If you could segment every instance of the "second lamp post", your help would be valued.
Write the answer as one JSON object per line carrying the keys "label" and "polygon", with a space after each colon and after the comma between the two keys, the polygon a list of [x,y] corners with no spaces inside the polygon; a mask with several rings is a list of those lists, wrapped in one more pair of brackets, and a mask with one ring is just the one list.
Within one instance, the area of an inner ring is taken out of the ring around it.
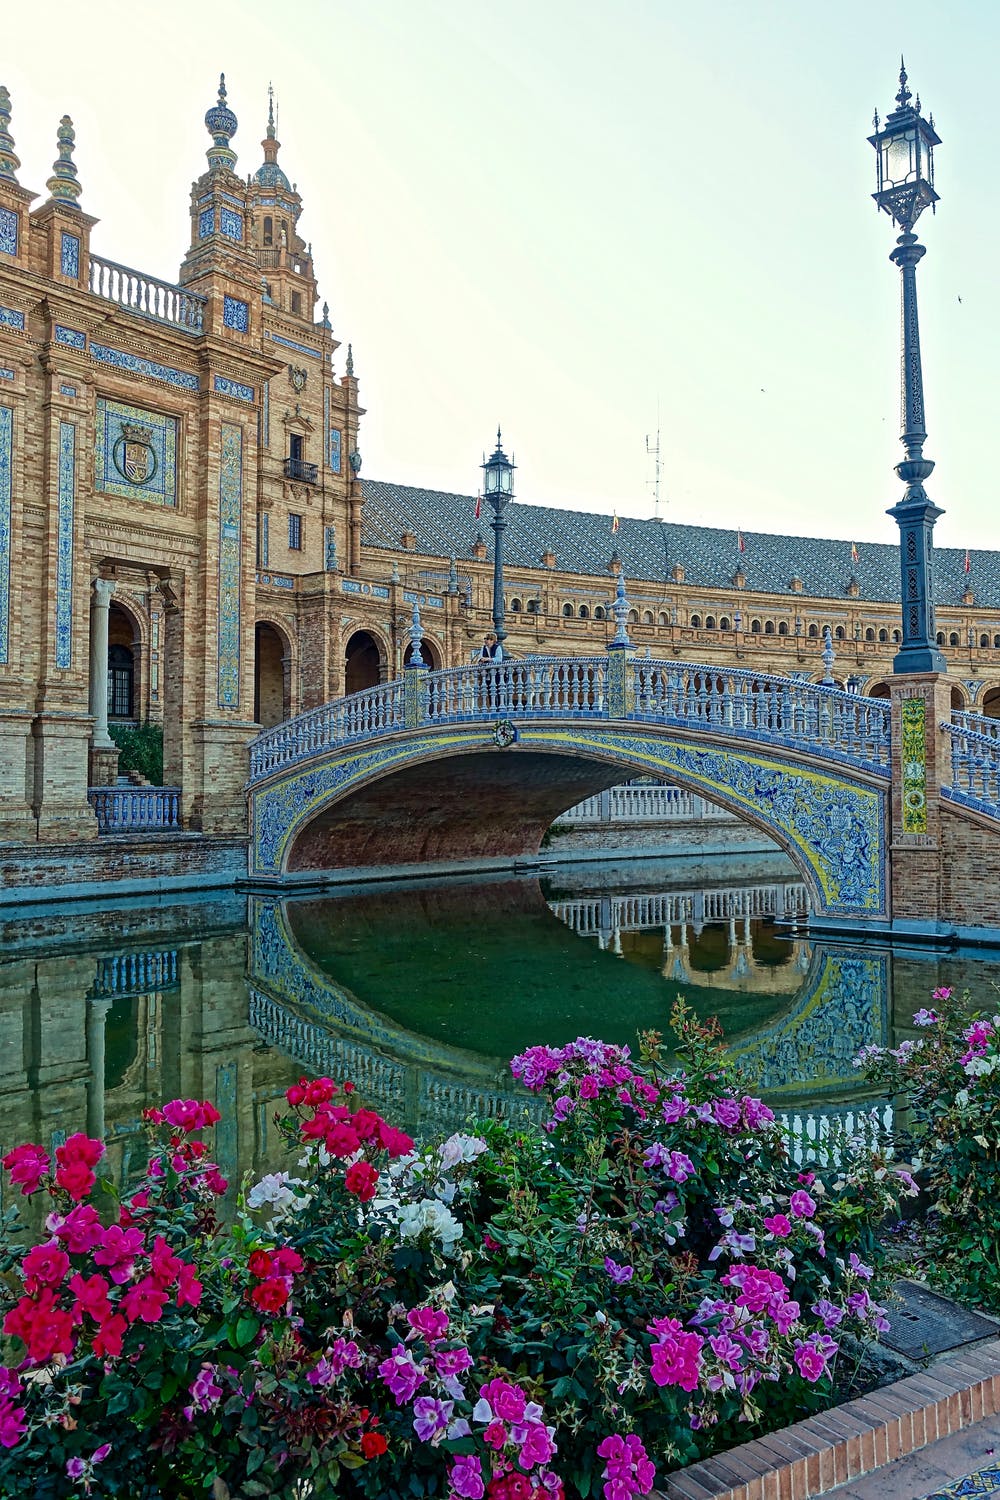
{"label": "second lamp post", "polygon": [[512,478],[515,466],[502,450],[500,429],[498,425],[496,449],[489,459],[485,458],[481,466],[483,470],[483,495],[493,509],[494,553],[493,603],[492,616],[495,636],[505,656],[504,643],[506,638],[503,577],[504,555],[505,508],[513,497]]}

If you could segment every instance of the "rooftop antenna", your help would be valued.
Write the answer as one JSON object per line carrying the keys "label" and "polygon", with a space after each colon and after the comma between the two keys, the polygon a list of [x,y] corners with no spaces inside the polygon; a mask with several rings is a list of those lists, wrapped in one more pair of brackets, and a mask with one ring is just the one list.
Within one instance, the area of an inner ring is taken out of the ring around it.
{"label": "rooftop antenna", "polygon": [[652,488],[654,500],[654,519],[660,520],[661,444],[660,421],[660,406],[658,397],[657,402],[657,421],[655,445],[651,445],[650,437],[647,433],[645,440],[647,456],[652,455],[654,459],[654,477],[652,481],[647,481],[647,487]]}

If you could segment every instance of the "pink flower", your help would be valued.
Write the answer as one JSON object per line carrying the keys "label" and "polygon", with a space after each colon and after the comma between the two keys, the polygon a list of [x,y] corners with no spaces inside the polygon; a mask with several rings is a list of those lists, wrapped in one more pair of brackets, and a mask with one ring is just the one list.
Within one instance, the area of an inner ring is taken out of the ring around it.
{"label": "pink flower", "polygon": [[432,1397],[418,1397],[413,1405],[414,1418],[413,1428],[419,1440],[435,1445],[446,1436],[454,1409],[454,1401],[442,1401]]}
{"label": "pink flower", "polygon": [[678,1319],[662,1318],[648,1326],[656,1339],[651,1350],[651,1375],[657,1386],[676,1385],[689,1392],[695,1390],[699,1382],[703,1338],[698,1334],[685,1332]]}
{"label": "pink flower", "polygon": [[797,1217],[810,1218],[816,1213],[816,1203],[809,1193],[803,1190],[797,1190],[791,1194],[789,1206],[792,1214]]}
{"label": "pink flower", "polygon": [[150,1275],[143,1278],[127,1291],[121,1301],[122,1311],[129,1322],[141,1321],[147,1324],[152,1324],[160,1321],[165,1306],[169,1299],[166,1293]]}
{"label": "pink flower", "polygon": [[519,1445],[518,1462],[521,1468],[526,1471],[549,1460],[556,1453],[556,1445],[549,1430],[542,1421],[532,1421],[525,1424],[516,1426],[512,1433],[513,1440]]}
{"label": "pink flower", "polygon": [[58,1286],[62,1283],[70,1268],[69,1258],[56,1239],[31,1247],[23,1258],[21,1265],[21,1273],[25,1282],[26,1290],[33,1293],[45,1286]]}
{"label": "pink flower", "polygon": [[162,1236],[157,1236],[150,1254],[150,1272],[159,1287],[168,1288],[178,1280],[182,1264],[180,1258],[173,1254]]}
{"label": "pink flower", "polygon": [[86,1277],[81,1273],[77,1273],[69,1280],[68,1287],[77,1300],[73,1313],[86,1313],[99,1325],[110,1315],[111,1309],[109,1298],[110,1287],[103,1277],[96,1274]]}
{"label": "pink flower", "polygon": [[837,1351],[838,1347],[835,1342],[824,1335],[815,1335],[809,1340],[797,1343],[792,1356],[803,1378],[810,1383],[814,1383],[828,1373],[828,1361]]}
{"label": "pink flower", "polygon": [[694,1164],[690,1157],[680,1151],[671,1151],[668,1164],[666,1168],[667,1175],[677,1182],[682,1183],[694,1174]]}
{"label": "pink flower", "polygon": [[397,1407],[411,1402],[417,1391],[427,1378],[423,1365],[417,1365],[409,1352],[398,1352],[383,1360],[378,1367],[380,1375],[394,1397]]}
{"label": "pink flower", "polygon": [[3,1166],[10,1172],[13,1184],[21,1184],[22,1195],[29,1195],[38,1190],[42,1177],[49,1171],[50,1159],[40,1146],[26,1143],[12,1149],[2,1159]]}
{"label": "pink flower", "polygon": [[190,1264],[185,1262],[181,1266],[178,1278],[178,1285],[176,1301],[178,1308],[188,1305],[197,1306],[200,1302],[203,1288],[201,1283],[197,1278],[194,1267]]}
{"label": "pink flower", "polygon": [[605,1482],[603,1489],[605,1500],[630,1500],[633,1495],[646,1495],[651,1492],[655,1477],[655,1466],[649,1458],[640,1439],[635,1434],[629,1434],[624,1437],[616,1434],[604,1439],[597,1447],[597,1455],[606,1460],[603,1475]]}
{"label": "pink flower", "polygon": [[110,1359],[117,1358],[122,1354],[123,1341],[128,1325],[125,1318],[116,1313],[104,1321],[95,1333],[92,1342],[93,1353],[99,1358]]}
{"label": "pink flower", "polygon": [[[519,1386],[500,1379],[494,1379],[480,1387],[480,1398],[487,1403],[493,1416],[507,1422],[520,1422],[524,1416],[527,1396]],[[483,1420],[480,1416],[475,1420]]]}
{"label": "pink flower", "polygon": [[485,1492],[480,1459],[473,1455],[460,1455],[455,1458],[449,1474],[449,1481],[452,1494],[463,1500],[483,1500]]}
{"label": "pink flower", "polygon": [[162,1118],[176,1129],[189,1133],[205,1128],[218,1122],[221,1117],[219,1113],[209,1101],[183,1100],[178,1099],[169,1102],[162,1108]]}
{"label": "pink flower", "polygon": [[791,1232],[791,1223],[785,1215],[777,1214],[763,1220],[764,1229],[777,1238],[786,1238]]}
{"label": "pink flower", "polygon": [[932,999],[939,1001],[946,1001],[951,999],[953,992],[952,987],[940,987],[932,992]]}
{"label": "pink flower", "polygon": [[134,1273],[134,1259],[144,1248],[144,1239],[141,1231],[134,1228],[123,1229],[118,1225],[112,1225],[104,1230],[100,1247],[93,1252],[94,1264],[108,1267],[111,1280],[119,1286],[130,1280]]}
{"label": "pink flower", "polygon": [[64,1218],[55,1216],[47,1223],[52,1229],[57,1238],[64,1242],[68,1251],[72,1254],[86,1254],[102,1242],[104,1229],[96,1209],[90,1204],[75,1207]]}
{"label": "pink flower", "polygon": [[421,1334],[429,1341],[433,1341],[443,1338],[449,1326],[449,1319],[446,1312],[428,1307],[421,1307],[410,1310],[407,1314],[407,1319],[412,1329]]}
{"label": "pink flower", "polygon": [[713,1110],[716,1122],[723,1128],[729,1130],[734,1130],[738,1128],[741,1122],[742,1111],[739,1103],[731,1099],[719,1099],[714,1102]]}

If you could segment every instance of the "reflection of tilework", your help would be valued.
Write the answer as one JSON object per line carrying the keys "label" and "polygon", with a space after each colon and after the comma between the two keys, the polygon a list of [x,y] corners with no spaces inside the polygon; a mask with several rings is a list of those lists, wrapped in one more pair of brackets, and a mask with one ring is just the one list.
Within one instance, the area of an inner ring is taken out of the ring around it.
{"label": "reflection of tilework", "polygon": [[0,254],[7,254],[15,257],[18,252],[18,213],[5,208],[0,208]]}
{"label": "reflection of tilework", "polygon": [[213,234],[215,221],[213,209],[209,208],[202,211],[199,216],[199,238],[203,239]]}
{"label": "reflection of tilework", "polygon": [[55,632],[56,640],[55,663],[58,668],[69,668],[72,664],[72,619],[73,549],[75,493],[75,447],[76,425],[62,421],[59,425],[57,549],[55,618]]}
{"label": "reflection of tilework", "polygon": [[214,389],[223,394],[248,402],[253,402],[255,396],[254,387],[234,381],[222,376],[216,375],[214,379]]}
{"label": "reflection of tilework", "polygon": [[985,1500],[1000,1493],[1000,1465],[993,1465],[968,1475],[961,1479],[937,1489],[922,1500]]}
{"label": "reflection of tilework", "polygon": [[926,762],[925,727],[926,705],[923,698],[915,697],[903,700],[902,707],[902,810],[903,832],[910,834],[925,834],[927,829]]}
{"label": "reflection of tilework", "polygon": [[9,594],[11,547],[13,445],[13,412],[11,408],[0,405],[0,664],[5,664],[8,660],[9,624]]}
{"label": "reflection of tilework", "polygon": [[288,339],[270,332],[266,332],[265,337],[278,344],[314,358],[321,358],[321,353],[317,350]]}
{"label": "reflection of tilework", "polygon": [[[99,398],[97,402],[95,441],[95,488],[105,493],[172,506],[177,505],[176,451],[177,447],[177,422],[174,418],[129,405]],[[155,460],[152,474],[147,482],[140,484],[131,483],[116,465],[116,455],[121,462],[123,442],[122,427],[124,423],[137,425],[149,429],[151,446]]]}
{"label": "reflection of tilework", "polygon": [[199,376],[138,357],[127,352],[97,344],[91,343],[90,350],[91,356],[101,362],[139,374],[145,375],[185,389],[198,390],[200,386]]}
{"label": "reflection of tilework", "polygon": [[223,321],[224,325],[240,332],[249,332],[249,308],[247,302],[225,294],[223,301]]}
{"label": "reflection of tilework", "polygon": [[80,237],[63,231],[61,235],[61,271],[62,275],[76,279],[80,276]]}
{"label": "reflection of tilework", "polygon": [[54,332],[56,342],[81,350],[86,349],[86,337],[84,332],[56,324]]}
{"label": "reflection of tilework", "polygon": [[25,326],[25,318],[23,312],[2,306],[0,306],[0,325],[5,325],[16,329],[23,330]]}
{"label": "reflection of tilework", "polygon": [[340,429],[331,429],[329,436],[329,466],[332,472],[338,475],[341,471],[342,434]]}
{"label": "reflection of tilework", "polygon": [[237,242],[243,242],[243,222],[241,214],[227,208],[220,208],[220,230],[223,235]]}
{"label": "reflection of tilework", "polygon": [[222,451],[219,485],[219,612],[218,625],[218,703],[221,708],[238,707],[240,682],[240,590],[242,483],[242,428],[234,424],[222,423]]}

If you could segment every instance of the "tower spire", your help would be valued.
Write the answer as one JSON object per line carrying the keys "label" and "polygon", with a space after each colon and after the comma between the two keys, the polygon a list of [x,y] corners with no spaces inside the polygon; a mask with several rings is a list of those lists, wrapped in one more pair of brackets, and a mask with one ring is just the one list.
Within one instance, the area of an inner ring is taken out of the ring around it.
{"label": "tower spire", "polygon": [[75,133],[72,120],[68,115],[63,115],[57,132],[58,156],[53,165],[53,176],[48,179],[46,186],[53,198],[75,206],[82,190],[78,178],[77,169],[71,157],[75,147]]}
{"label": "tower spire", "polygon": [[14,141],[10,133],[11,105],[9,92],[5,86],[0,85],[0,180],[17,183],[16,172],[20,162],[14,150]]}
{"label": "tower spire", "polygon": [[228,106],[224,72],[221,72],[217,103],[206,112],[205,124],[214,142],[207,152],[210,171],[221,169],[233,171],[237,160],[236,154],[230,146],[230,140],[238,130],[238,119]]}

